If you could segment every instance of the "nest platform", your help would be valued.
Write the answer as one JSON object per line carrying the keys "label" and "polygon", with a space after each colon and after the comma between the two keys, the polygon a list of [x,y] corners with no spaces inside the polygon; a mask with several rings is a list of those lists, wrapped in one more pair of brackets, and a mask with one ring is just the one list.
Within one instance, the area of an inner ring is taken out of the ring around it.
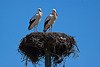
{"label": "nest platform", "polygon": [[[24,57],[28,57],[28,59],[30,59],[32,63],[34,63],[38,62],[41,58],[45,57],[45,52],[47,49],[50,53],[52,58],[53,56],[54,60],[55,61],[59,60],[58,57],[64,57],[68,56],[72,53],[76,54],[75,53],[75,50],[78,50],[78,48],[75,41],[74,37],[67,35],[63,33],[49,32],[35,32],[31,33],[27,35],[25,35],[27,36],[23,38],[20,43],[19,46],[18,50],[20,51],[17,51],[21,53],[21,55],[24,55],[23,60],[24,58]],[[76,45],[77,49],[75,49],[75,47]]]}

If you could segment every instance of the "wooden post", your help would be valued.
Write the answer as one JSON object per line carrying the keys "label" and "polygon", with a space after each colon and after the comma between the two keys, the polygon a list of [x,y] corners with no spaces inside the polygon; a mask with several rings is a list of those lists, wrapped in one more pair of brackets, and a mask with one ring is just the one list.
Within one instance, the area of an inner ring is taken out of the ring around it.
{"label": "wooden post", "polygon": [[51,67],[51,56],[50,52],[51,48],[49,47],[52,45],[49,45],[53,43],[51,38],[48,38],[46,39],[44,45],[45,43],[45,51],[46,49],[45,54],[45,67]]}
{"label": "wooden post", "polygon": [[48,52],[48,48],[45,53],[45,67],[51,67],[51,56],[49,50]]}

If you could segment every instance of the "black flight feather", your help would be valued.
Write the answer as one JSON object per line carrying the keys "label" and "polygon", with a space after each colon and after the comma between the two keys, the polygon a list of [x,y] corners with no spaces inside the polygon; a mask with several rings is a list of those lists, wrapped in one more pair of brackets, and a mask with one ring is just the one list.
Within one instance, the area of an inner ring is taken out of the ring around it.
{"label": "black flight feather", "polygon": [[45,27],[48,23],[50,20],[50,19],[46,21],[44,25],[44,29]]}
{"label": "black flight feather", "polygon": [[29,28],[28,26],[28,30],[33,22],[34,24],[34,22],[36,19],[32,20],[33,21],[30,20],[29,24],[30,22]]}
{"label": "black flight feather", "polygon": [[31,26],[32,22],[33,24],[36,19],[31,20],[33,21],[30,20],[29,24],[30,23]]}

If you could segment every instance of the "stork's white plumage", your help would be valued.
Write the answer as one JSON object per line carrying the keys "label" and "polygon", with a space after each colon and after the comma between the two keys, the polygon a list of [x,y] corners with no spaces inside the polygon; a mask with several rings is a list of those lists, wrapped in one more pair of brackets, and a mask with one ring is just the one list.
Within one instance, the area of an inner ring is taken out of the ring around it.
{"label": "stork's white plumage", "polygon": [[[35,27],[36,27],[36,31],[37,31],[38,24],[40,22],[40,20],[43,14],[42,14],[41,8],[38,8],[38,13],[37,13],[31,18],[29,23],[31,24],[29,26],[28,28],[30,31],[34,27],[34,31],[35,31]],[[36,27],[37,26],[37,27]]]}
{"label": "stork's white plumage", "polygon": [[52,31],[52,26],[57,18],[58,16],[55,9],[53,9],[52,12],[52,14],[48,15],[46,19],[45,18],[44,29],[43,31],[46,32],[49,27],[49,33],[50,31],[50,25],[51,27],[51,33]]}

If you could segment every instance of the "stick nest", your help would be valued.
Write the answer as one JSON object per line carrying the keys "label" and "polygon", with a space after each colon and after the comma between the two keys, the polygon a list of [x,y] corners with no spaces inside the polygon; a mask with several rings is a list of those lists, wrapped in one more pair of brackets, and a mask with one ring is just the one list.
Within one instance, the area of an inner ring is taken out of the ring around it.
{"label": "stick nest", "polygon": [[[34,63],[38,62],[41,58],[45,57],[45,51],[48,50],[50,52],[51,56],[52,57],[54,61],[59,61],[60,58],[62,62],[63,60],[59,57],[64,57],[68,56],[72,53],[74,53],[75,57],[77,53],[75,52],[78,51],[79,51],[74,38],[71,36],[67,35],[63,33],[59,33],[53,32],[52,33],[48,32],[49,33],[45,32],[47,33],[43,32],[34,32],[27,35],[27,36],[22,39],[19,45],[18,52],[20,52],[21,55],[24,55],[23,60],[26,58],[24,57],[26,57],[31,60],[32,63]],[[75,51],[75,47],[76,45],[77,49]]]}

